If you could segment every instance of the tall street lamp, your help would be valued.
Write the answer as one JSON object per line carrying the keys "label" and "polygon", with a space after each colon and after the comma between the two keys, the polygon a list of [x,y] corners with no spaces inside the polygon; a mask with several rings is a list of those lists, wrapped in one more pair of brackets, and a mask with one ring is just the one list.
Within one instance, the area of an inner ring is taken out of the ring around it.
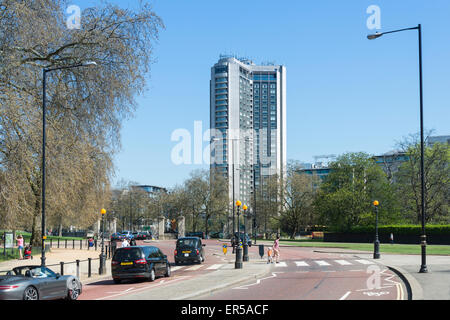
{"label": "tall street lamp", "polygon": [[237,243],[236,249],[235,262],[235,269],[241,269],[243,264],[242,259],[242,248],[240,244],[240,234],[239,221],[240,211],[241,201],[237,200],[236,203],[237,208],[238,226],[238,231],[235,235],[236,239],[235,238],[235,243]]}
{"label": "tall street lamp", "polygon": [[242,207],[244,211],[243,212],[244,229],[243,242],[243,261],[249,261],[248,250],[248,243],[246,237],[246,219],[247,215],[246,215],[248,207],[246,205],[242,205],[244,206]]}
{"label": "tall street lamp", "polygon": [[375,259],[379,259],[380,257],[379,246],[380,244],[378,234],[378,209],[379,201],[376,200],[372,202],[375,207],[376,215],[375,232],[374,251],[373,258]]}
{"label": "tall street lamp", "polygon": [[96,62],[89,61],[87,62],[73,65],[57,67],[49,68],[43,68],[43,109],[42,134],[43,138],[42,147],[42,193],[41,197],[42,215],[42,222],[41,220],[42,235],[41,265],[45,266],[46,257],[45,254],[45,243],[46,235],[45,228],[46,230],[45,211],[45,207],[46,175],[46,159],[45,155],[46,147],[46,112],[47,114],[46,105],[46,79],[47,73],[58,70],[77,68],[79,67],[96,66]]}
{"label": "tall street lamp", "polygon": [[425,209],[425,195],[424,160],[424,137],[423,114],[423,91],[422,68],[422,44],[421,27],[421,23],[416,27],[408,28],[385,32],[381,33],[377,33],[366,36],[370,40],[376,39],[386,34],[393,33],[410,30],[418,30],[418,39],[419,61],[419,82],[420,112],[420,116],[421,156],[420,162],[421,182],[421,202],[422,224],[421,247],[421,262],[420,273],[428,273],[426,262],[426,244],[425,221],[426,214]]}
{"label": "tall street lamp", "polygon": [[102,240],[101,249],[100,260],[99,273],[101,276],[104,272],[105,262],[106,262],[104,251],[104,217],[106,213],[106,211],[105,209],[101,209],[101,214],[102,218],[101,222],[102,224]]}

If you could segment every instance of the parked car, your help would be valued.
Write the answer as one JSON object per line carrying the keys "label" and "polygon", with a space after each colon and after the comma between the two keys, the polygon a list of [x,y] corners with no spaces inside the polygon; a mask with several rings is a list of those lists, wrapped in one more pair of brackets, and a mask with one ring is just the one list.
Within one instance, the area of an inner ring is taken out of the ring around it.
{"label": "parked car", "polygon": [[60,274],[54,272],[50,269],[46,267],[34,265],[20,266],[12,269],[4,276],[0,276],[0,300],[48,300],[59,299],[76,300],[82,292],[82,284],[76,276],[70,275],[61,276]]}
{"label": "parked car", "polygon": [[184,237],[178,239],[176,243],[176,247],[174,252],[174,256],[175,264],[179,264],[185,262],[194,262],[201,263],[205,261],[204,252],[203,247],[205,246],[199,237]]}
{"label": "parked car", "polygon": [[122,231],[121,234],[124,238],[130,239],[134,238],[133,232],[131,231],[124,230],[126,231]]}
{"label": "parked car", "polygon": [[152,238],[152,234],[151,233],[147,231],[142,231],[144,232],[138,232],[136,236],[135,235],[136,239],[141,240],[151,239]]}
{"label": "parked car", "polygon": [[223,238],[224,236],[223,232],[212,232],[211,234],[210,232],[210,237],[213,238]]}
{"label": "parked car", "polygon": [[235,236],[233,238],[232,236],[231,242],[232,246],[235,246],[236,244],[236,239],[239,238],[243,245],[245,242],[243,241],[246,241],[247,244],[250,248],[252,245],[252,241],[248,234],[246,233],[244,234],[243,232],[237,233],[239,232],[235,232]]}
{"label": "parked car", "polygon": [[113,233],[111,236],[111,241],[119,241],[123,240],[124,236],[123,238],[122,234],[118,233]]}
{"label": "parked car", "polygon": [[112,277],[115,283],[119,283],[123,280],[128,279],[135,279],[142,278],[147,279],[150,281],[154,281],[159,276],[170,277],[171,273],[170,265],[166,255],[158,248],[153,246],[132,246],[130,247],[118,248],[115,252],[111,264]]}
{"label": "parked car", "polygon": [[202,239],[205,239],[205,233],[203,232],[188,232],[187,234],[186,232],[186,237],[198,237]]}

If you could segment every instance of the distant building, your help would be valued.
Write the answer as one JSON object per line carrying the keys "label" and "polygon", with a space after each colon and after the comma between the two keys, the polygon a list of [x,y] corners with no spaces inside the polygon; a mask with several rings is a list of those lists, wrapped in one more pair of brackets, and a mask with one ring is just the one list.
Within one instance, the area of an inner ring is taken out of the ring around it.
{"label": "distant building", "polygon": [[431,136],[427,138],[426,143],[430,146],[431,146],[435,143],[450,144],[450,136],[448,135],[444,135],[446,136]]}
{"label": "distant building", "polygon": [[163,193],[167,193],[167,189],[162,187],[155,186],[149,185],[135,185],[137,186],[132,186],[132,188],[142,189],[143,190],[149,194],[150,196],[154,196],[156,194],[161,192]]}

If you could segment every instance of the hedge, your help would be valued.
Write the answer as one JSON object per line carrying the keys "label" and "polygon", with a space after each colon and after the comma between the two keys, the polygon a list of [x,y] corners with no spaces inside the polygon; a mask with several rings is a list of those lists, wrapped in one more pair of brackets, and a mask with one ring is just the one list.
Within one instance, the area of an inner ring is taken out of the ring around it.
{"label": "hedge", "polygon": [[[381,233],[388,234],[392,233],[395,235],[422,235],[422,225],[382,225],[378,227],[378,232]],[[450,235],[450,225],[425,225],[425,233],[428,235]],[[350,229],[345,233],[373,233],[375,229],[375,226],[355,226]]]}

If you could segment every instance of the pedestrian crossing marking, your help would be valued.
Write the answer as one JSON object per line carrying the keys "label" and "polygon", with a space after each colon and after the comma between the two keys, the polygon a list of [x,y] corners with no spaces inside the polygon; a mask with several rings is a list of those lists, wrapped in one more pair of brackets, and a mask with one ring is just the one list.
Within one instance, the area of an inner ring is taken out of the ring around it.
{"label": "pedestrian crossing marking", "polygon": [[222,266],[224,265],[222,264],[214,264],[210,266],[206,269],[209,270],[215,270],[221,267]]}
{"label": "pedestrian crossing marking", "polygon": [[185,270],[196,270],[204,266],[202,265],[197,265],[190,267]]}
{"label": "pedestrian crossing marking", "polygon": [[315,260],[317,261],[313,261],[316,262],[318,265],[323,266],[329,266],[330,264],[322,260]]}
{"label": "pedestrian crossing marking", "polygon": [[176,267],[171,267],[171,271],[175,271],[180,269],[184,267],[180,266],[174,266]]}
{"label": "pedestrian crossing marking", "polygon": [[351,265],[353,264],[345,260],[335,260],[338,264],[343,265]]}
{"label": "pedestrian crossing marking", "polygon": [[278,262],[280,263],[275,263],[275,266],[278,267],[287,267],[287,266],[286,262]]}
{"label": "pedestrian crossing marking", "polygon": [[369,264],[374,264],[374,262],[366,260],[361,259],[359,260],[354,260],[362,264],[368,265]]}
{"label": "pedestrian crossing marking", "polygon": [[295,261],[295,264],[298,266],[309,266],[309,264],[305,263],[307,262],[301,261]]}

